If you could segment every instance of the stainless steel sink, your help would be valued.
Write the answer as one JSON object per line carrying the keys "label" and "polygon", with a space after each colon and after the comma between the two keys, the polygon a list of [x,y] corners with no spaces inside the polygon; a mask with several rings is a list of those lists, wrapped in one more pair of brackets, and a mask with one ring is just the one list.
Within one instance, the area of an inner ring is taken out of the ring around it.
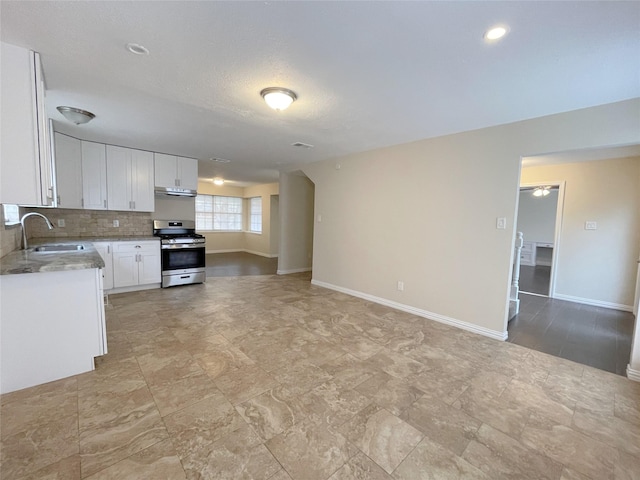
{"label": "stainless steel sink", "polygon": [[47,245],[43,245],[39,246],[33,248],[33,252],[38,253],[58,253],[65,252],[80,251],[85,250],[85,246],[82,244],[51,244]]}

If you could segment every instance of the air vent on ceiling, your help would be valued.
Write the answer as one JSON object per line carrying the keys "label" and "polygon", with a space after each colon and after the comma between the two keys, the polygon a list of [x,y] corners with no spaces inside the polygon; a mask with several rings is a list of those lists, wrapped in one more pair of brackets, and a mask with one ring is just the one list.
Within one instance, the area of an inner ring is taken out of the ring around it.
{"label": "air vent on ceiling", "polygon": [[230,163],[231,161],[231,160],[220,158],[215,157],[211,157],[210,160],[211,160],[218,163]]}
{"label": "air vent on ceiling", "polygon": [[312,145],[301,142],[296,142],[291,144],[292,146],[297,147],[305,148],[307,149],[314,148],[314,146]]}

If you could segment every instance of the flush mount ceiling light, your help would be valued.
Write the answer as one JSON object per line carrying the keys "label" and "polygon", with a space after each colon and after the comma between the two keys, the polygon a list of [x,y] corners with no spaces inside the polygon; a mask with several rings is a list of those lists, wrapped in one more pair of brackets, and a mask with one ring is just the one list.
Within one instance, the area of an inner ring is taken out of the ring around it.
{"label": "flush mount ceiling light", "polygon": [[288,89],[279,87],[270,87],[262,90],[260,94],[268,105],[273,109],[279,111],[284,110],[290,106],[297,98],[296,94],[292,91]]}
{"label": "flush mount ceiling light", "polygon": [[210,160],[219,163],[230,163],[231,161],[232,160],[226,159],[215,157],[211,157]]}
{"label": "flush mount ceiling light", "polygon": [[485,32],[484,37],[485,40],[494,41],[499,39],[505,36],[508,32],[508,27],[501,25],[490,28]]}
{"label": "flush mount ceiling light", "polygon": [[126,49],[130,52],[136,55],[149,55],[149,50],[145,47],[141,45],[134,43],[129,43],[126,45]]}
{"label": "flush mount ceiling light", "polygon": [[551,187],[549,186],[537,186],[533,191],[533,196],[537,197],[541,197],[549,195]]}
{"label": "flush mount ceiling light", "polygon": [[213,183],[216,185],[221,186],[225,183],[224,179],[220,178],[221,177],[217,177],[213,179]]}
{"label": "flush mount ceiling light", "polygon": [[95,116],[94,114],[88,111],[77,108],[66,106],[58,106],[57,109],[66,119],[77,125],[85,124],[92,120]]}

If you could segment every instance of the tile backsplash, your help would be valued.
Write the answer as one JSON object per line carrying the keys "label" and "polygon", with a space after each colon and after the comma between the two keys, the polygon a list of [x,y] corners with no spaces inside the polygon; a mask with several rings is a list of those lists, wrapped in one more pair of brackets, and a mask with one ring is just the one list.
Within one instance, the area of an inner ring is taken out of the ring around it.
{"label": "tile backsplash", "polygon": [[[49,231],[44,220],[34,217],[27,220],[26,227],[28,238],[54,238],[77,237],[115,237],[138,236],[152,236],[152,213],[146,212],[102,211],[97,210],[65,209],[25,208],[25,212],[35,211],[45,215],[53,224],[55,228]],[[59,227],[59,220],[64,220],[65,227]],[[114,220],[119,221],[119,226],[114,228]]]}
{"label": "tile backsplash", "polygon": [[4,212],[0,205],[0,257],[20,248],[21,246],[21,230],[20,225],[5,226],[4,221]]}

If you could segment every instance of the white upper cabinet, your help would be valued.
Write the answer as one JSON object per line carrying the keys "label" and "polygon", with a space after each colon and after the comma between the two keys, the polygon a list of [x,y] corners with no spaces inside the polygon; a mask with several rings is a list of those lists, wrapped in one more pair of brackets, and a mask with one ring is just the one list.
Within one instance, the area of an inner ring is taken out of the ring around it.
{"label": "white upper cabinet", "polygon": [[58,133],[54,134],[57,198],[57,207],[62,208],[79,209],[83,207],[82,170],[82,156],[81,141],[75,138]]}
{"label": "white upper cabinet", "polygon": [[159,189],[176,189],[197,191],[198,165],[197,159],[188,158],[156,153],[154,154],[155,162],[155,187]]}
{"label": "white upper cabinet", "polygon": [[83,205],[85,209],[98,210],[107,210],[107,177],[106,154],[106,146],[100,143],[81,141],[82,165],[82,179]]}
{"label": "white upper cabinet", "polygon": [[153,153],[144,151],[109,145],[106,147],[107,169],[107,202],[109,210],[154,211],[154,166]]}
{"label": "white upper cabinet", "polygon": [[1,49],[2,66],[0,76],[2,106],[1,110],[0,203],[41,206],[55,206],[54,174],[49,133],[50,128],[45,112],[45,89],[39,54],[32,51],[2,42]]}

